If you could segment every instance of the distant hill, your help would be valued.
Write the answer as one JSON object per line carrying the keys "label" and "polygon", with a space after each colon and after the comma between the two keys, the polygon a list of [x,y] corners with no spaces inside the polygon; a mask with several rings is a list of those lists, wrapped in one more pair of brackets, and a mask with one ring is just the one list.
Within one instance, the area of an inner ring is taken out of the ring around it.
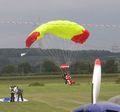
{"label": "distant hill", "polygon": [[[60,62],[64,63],[66,59],[67,60],[74,62],[75,61],[85,60],[89,61],[93,61],[94,59],[99,57],[102,60],[107,60],[112,58],[114,59],[118,59],[119,61],[120,57],[120,53],[114,53],[109,51],[99,50],[89,50],[85,51],[87,50],[79,51],[65,51],[57,49],[47,50],[41,50],[37,48],[28,49],[24,48],[25,49],[19,49],[11,48],[9,49],[0,49],[0,67],[4,66],[5,65],[11,64],[15,64],[15,65],[20,63],[24,61],[26,61],[32,64],[36,64],[41,63],[45,60],[48,59],[53,60],[59,63]],[[26,56],[21,57],[21,53],[23,53],[24,52],[28,52]]]}

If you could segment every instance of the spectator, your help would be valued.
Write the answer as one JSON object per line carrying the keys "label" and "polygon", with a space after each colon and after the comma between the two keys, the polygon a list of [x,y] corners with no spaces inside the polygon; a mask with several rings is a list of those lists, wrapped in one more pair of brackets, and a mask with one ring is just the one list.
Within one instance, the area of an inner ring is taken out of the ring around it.
{"label": "spectator", "polygon": [[14,90],[14,86],[10,86],[10,90],[11,98],[10,102],[14,102],[15,100],[15,96],[14,98],[15,93]]}
{"label": "spectator", "polygon": [[17,100],[18,101],[21,101],[18,99],[22,98],[21,99],[22,102],[23,100],[23,90],[22,89],[17,87],[18,91],[17,92],[18,97]]}

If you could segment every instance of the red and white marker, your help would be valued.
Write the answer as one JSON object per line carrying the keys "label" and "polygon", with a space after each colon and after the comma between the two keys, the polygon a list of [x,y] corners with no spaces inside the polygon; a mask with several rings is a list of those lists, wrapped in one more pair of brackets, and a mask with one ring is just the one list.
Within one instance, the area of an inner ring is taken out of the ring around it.
{"label": "red and white marker", "polygon": [[101,63],[100,59],[96,59],[95,62],[93,73],[92,86],[92,103],[95,104],[96,103],[100,92],[101,78]]}

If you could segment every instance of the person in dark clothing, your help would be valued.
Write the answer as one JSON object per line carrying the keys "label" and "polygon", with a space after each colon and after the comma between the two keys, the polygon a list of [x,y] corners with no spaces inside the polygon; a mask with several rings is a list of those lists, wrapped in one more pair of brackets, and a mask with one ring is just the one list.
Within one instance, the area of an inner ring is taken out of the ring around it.
{"label": "person in dark clothing", "polygon": [[22,102],[23,100],[23,90],[19,88],[18,89],[17,96],[18,94],[18,96],[17,100],[18,102],[20,97]]}
{"label": "person in dark clothing", "polygon": [[66,75],[67,75],[66,72],[63,74],[63,79],[65,80],[65,84],[67,84]]}
{"label": "person in dark clothing", "polygon": [[15,96],[14,88],[11,88],[10,92],[11,94],[11,98],[10,102],[14,102],[15,100],[14,94]]}

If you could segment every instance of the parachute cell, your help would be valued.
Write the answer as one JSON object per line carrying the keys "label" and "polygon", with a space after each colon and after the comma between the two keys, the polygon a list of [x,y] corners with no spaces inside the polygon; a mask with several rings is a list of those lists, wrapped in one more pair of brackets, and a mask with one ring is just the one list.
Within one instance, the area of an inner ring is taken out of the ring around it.
{"label": "parachute cell", "polygon": [[41,25],[31,32],[26,41],[26,47],[31,47],[32,44],[36,41],[44,37],[44,35],[49,34],[51,34],[63,39],[70,40],[74,41],[74,42],[82,44],[86,41],[89,36],[89,32],[82,26],[74,22],[69,21],[65,20],[58,20],[54,21],[51,21],[47,23]]}

